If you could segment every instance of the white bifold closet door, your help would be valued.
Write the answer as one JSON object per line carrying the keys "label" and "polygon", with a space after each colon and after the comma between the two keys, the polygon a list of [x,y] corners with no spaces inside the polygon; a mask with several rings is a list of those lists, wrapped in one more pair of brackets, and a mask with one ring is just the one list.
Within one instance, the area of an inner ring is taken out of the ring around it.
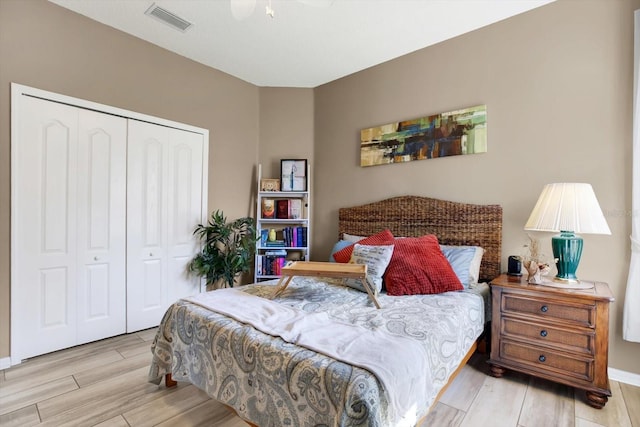
{"label": "white bifold closet door", "polygon": [[126,324],[126,249],[126,167],[127,119],[26,96],[20,103],[20,118],[13,131],[19,133],[19,143],[12,147],[14,162],[13,179],[17,180],[12,196],[12,284],[12,357],[18,360],[125,332]]}
{"label": "white bifold closet door", "polygon": [[196,225],[206,220],[208,130],[18,85],[12,83],[11,282],[11,364],[30,357],[120,334],[157,326],[168,306],[180,298],[201,292],[201,280],[188,274],[187,265],[200,248],[192,233]]}
{"label": "white bifold closet door", "polygon": [[127,240],[127,333],[158,325],[166,309],[179,298],[200,292],[200,280],[188,275],[187,267],[190,260],[198,250],[197,241],[192,237],[195,226],[202,222],[203,200],[203,149],[204,139],[202,134],[129,119],[128,134]]}

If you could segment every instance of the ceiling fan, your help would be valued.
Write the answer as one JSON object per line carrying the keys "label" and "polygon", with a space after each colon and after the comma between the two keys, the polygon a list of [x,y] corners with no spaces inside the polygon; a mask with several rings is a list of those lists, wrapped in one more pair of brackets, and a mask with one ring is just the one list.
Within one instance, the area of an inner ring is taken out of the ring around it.
{"label": "ceiling fan", "polygon": [[[238,20],[243,20],[250,16],[253,12],[256,6],[257,0],[229,0],[230,4],[231,12],[234,18]],[[295,0],[304,4],[316,7],[329,7],[335,0]],[[267,3],[265,7],[266,14],[272,18],[274,18],[275,14],[271,0],[267,0]]]}

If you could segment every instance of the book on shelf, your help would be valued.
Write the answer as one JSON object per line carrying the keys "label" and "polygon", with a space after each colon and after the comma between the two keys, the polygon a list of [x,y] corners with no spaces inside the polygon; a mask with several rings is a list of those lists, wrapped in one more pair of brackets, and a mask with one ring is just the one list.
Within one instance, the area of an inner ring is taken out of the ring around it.
{"label": "book on shelf", "polygon": [[281,219],[290,219],[291,216],[290,211],[290,200],[288,199],[279,199],[277,200],[276,201],[276,218]]}
{"label": "book on shelf", "polygon": [[293,227],[284,227],[282,230],[282,238],[284,242],[286,247],[306,247],[307,226],[295,226]]}
{"label": "book on shelf", "polygon": [[286,263],[286,257],[281,255],[258,255],[257,264],[256,268],[259,275],[265,276],[280,275],[282,268]]}
{"label": "book on shelf", "polygon": [[270,229],[260,229],[260,241],[259,246],[264,248],[273,247],[307,247],[307,226],[289,226],[274,231],[276,236],[275,240],[269,240]]}
{"label": "book on shelf", "polygon": [[258,277],[259,276],[263,275],[263,270],[262,255],[257,255],[256,258],[256,269],[255,273]]}
{"label": "book on shelf", "polygon": [[265,255],[270,256],[268,255],[275,256],[285,256],[287,255],[287,251],[283,249],[278,249],[276,250],[267,250],[265,251]]}
{"label": "book on shelf", "polygon": [[261,210],[262,218],[275,218],[275,199],[263,198],[262,201],[262,205]]}
{"label": "book on shelf", "polygon": [[298,219],[302,218],[302,200],[300,199],[290,199],[289,208],[290,219]]}

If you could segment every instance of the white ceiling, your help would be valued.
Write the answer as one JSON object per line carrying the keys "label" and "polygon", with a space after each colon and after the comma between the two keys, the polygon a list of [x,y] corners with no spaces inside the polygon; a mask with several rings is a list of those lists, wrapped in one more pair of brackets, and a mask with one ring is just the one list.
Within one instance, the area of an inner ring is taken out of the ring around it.
{"label": "white ceiling", "polygon": [[231,13],[230,0],[155,0],[155,4],[194,24],[184,33],[144,14],[154,0],[49,0],[54,3],[191,59],[261,87],[299,87],[312,88],[414,51],[554,1],[550,0],[332,0],[321,0],[332,4],[328,7],[311,6],[314,0],[271,0],[271,6],[275,13],[274,19],[267,16],[264,10],[270,0],[259,0],[252,14],[243,20],[236,20]]}

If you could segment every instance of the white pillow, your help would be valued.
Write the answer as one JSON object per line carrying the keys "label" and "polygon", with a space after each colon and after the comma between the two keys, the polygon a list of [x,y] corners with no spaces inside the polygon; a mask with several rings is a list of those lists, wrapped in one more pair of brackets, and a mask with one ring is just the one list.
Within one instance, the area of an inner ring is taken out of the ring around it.
{"label": "white pillow", "polygon": [[464,288],[469,288],[470,285],[477,284],[479,280],[479,272],[482,259],[484,252],[484,248],[477,246],[458,246],[440,245],[441,250],[449,262]]}
{"label": "white pillow", "polygon": [[365,236],[352,235],[347,233],[343,233],[342,241],[343,240],[348,241],[352,243],[356,243],[365,238]]}
{"label": "white pillow", "polygon": [[[391,259],[393,253],[394,245],[383,245],[379,246],[367,245],[361,245],[356,242],[349,263],[362,264],[367,265],[367,282],[372,293],[376,294],[380,292],[382,288],[382,278]],[[363,292],[367,292],[361,279],[347,279],[344,283],[348,286]]]}

